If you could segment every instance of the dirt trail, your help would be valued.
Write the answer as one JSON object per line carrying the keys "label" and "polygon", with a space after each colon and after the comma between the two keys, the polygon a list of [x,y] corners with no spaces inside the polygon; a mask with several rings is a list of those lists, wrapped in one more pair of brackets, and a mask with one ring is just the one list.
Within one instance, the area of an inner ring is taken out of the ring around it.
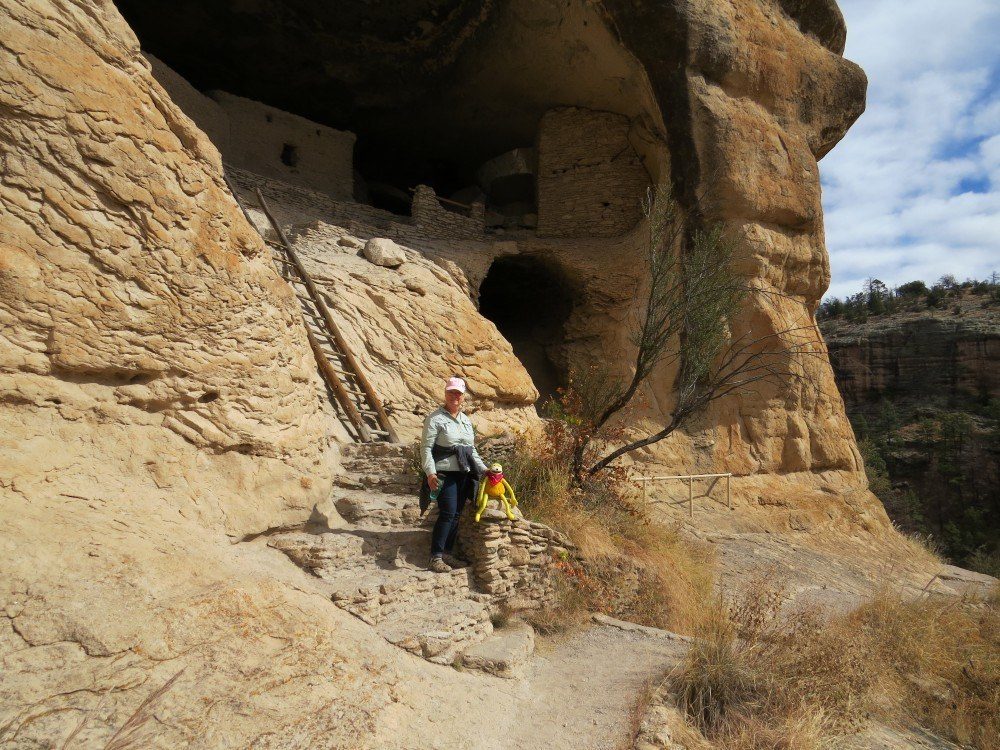
{"label": "dirt trail", "polygon": [[678,662],[685,644],[644,633],[628,632],[612,626],[594,624],[561,637],[541,639],[521,679],[507,680],[475,672],[460,672],[412,657],[412,666],[418,671],[402,689],[399,702],[380,717],[379,732],[372,746],[385,750],[612,750],[632,747],[632,714],[649,681],[656,679]]}
{"label": "dirt trail", "polygon": [[523,700],[523,709],[518,722],[510,727],[508,748],[546,748],[552,750],[607,750],[620,747],[630,738],[632,711],[651,680],[656,680],[677,663],[686,649],[685,644],[641,633],[627,632],[614,627],[596,625],[586,630],[540,646],[526,678],[518,688]]}

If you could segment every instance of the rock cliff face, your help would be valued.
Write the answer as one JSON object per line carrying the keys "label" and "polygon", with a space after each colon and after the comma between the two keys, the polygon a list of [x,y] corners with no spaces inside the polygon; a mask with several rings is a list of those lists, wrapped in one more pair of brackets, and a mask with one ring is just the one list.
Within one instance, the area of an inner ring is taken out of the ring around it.
{"label": "rock cliff face", "polygon": [[[375,724],[398,729],[421,717],[423,692],[466,700],[464,685],[387,651],[379,638],[301,583],[278,552],[233,542],[303,522],[328,493],[342,433],[322,393],[292,293],[271,268],[263,245],[224,186],[219,152],[155,80],[132,30],[109,0],[0,0],[0,441],[0,616],[0,740],[24,747],[97,746],[155,705],[155,740],[133,731],[132,741],[151,747],[380,747]],[[760,289],[737,323],[763,334],[805,326],[819,345],[812,314],[828,280],[816,163],[863,110],[864,74],[841,57],[844,26],[833,2],[551,3],[414,3],[343,11],[353,25],[326,16],[336,4],[303,3],[294,14],[267,0],[236,9],[229,3],[124,3],[143,34],[166,18],[195,34],[221,13],[233,23],[212,29],[180,67],[197,67],[208,46],[250,62],[260,76],[233,74],[273,93],[289,80],[277,54],[253,47],[254,29],[271,29],[280,51],[333,54],[305,75],[328,93],[303,78],[269,101],[292,110],[303,97],[352,117],[371,134],[358,151],[374,182],[437,164],[445,173],[533,140],[540,116],[565,103],[630,118],[630,175],[641,160],[652,183],[669,180],[692,221],[722,221],[740,235],[746,276]],[[437,397],[418,382],[470,367],[486,421],[527,422],[536,390],[493,324],[477,316],[471,304],[496,257],[517,253],[555,269],[577,295],[557,349],[565,361],[626,360],[627,327],[642,280],[640,229],[608,239],[537,235],[468,247],[440,241],[392,272],[337,250],[329,283],[361,358],[403,408],[419,412]],[[785,495],[857,527],[881,529],[885,514],[864,492],[864,476],[828,363],[810,358],[803,366],[816,388],[779,387],[725,401],[695,429],[646,458],[682,470],[712,466],[746,475],[743,497]],[[643,424],[656,424],[670,395],[671,372],[661,372],[651,385]],[[426,370],[408,335],[449,341]],[[268,99],[206,76],[199,86]],[[285,143],[275,159],[294,170],[297,149]],[[463,153],[441,168],[442,148]],[[411,366],[406,377],[393,376],[399,361]],[[417,416],[400,420],[412,435]]]}
{"label": "rock cliff face", "polygon": [[[622,38],[646,67],[666,130],[674,192],[705,222],[720,221],[739,236],[745,274],[757,290],[736,326],[736,336],[751,328],[757,335],[809,328],[818,348],[820,339],[813,315],[830,275],[824,243],[817,162],[841,137],[863,109],[866,80],[859,68],[841,57],[844,25],[833,2],[776,5],[767,3],[723,4],[707,2],[673,5],[667,14],[651,7],[637,10],[630,3],[609,3],[607,8]],[[714,444],[711,460],[738,473],[842,472],[848,484],[861,468],[827,362],[805,357],[803,374],[810,387],[789,383],[725,401],[708,419],[708,436]]]}
{"label": "rock cliff face", "polygon": [[862,325],[840,320],[827,321],[823,326],[838,384],[850,411],[865,412],[884,399],[900,400],[941,399],[961,402],[1000,396],[1000,317],[995,310],[977,310],[979,300],[974,300],[967,311],[960,304],[961,316],[950,310],[904,313],[876,318]]}
{"label": "rock cliff face", "polygon": [[[202,89],[226,88],[241,96],[265,100],[358,135],[356,162],[361,184],[385,192],[385,183],[432,182],[441,191],[468,194],[472,174],[483,162],[513,148],[536,147],[537,186],[521,217],[538,231],[513,233],[513,250],[456,253],[452,258],[471,281],[484,278],[479,265],[511,252],[536,259],[570,281],[587,268],[588,288],[569,288],[574,307],[563,323],[563,340],[546,342],[547,357],[564,374],[598,359],[615,369],[631,359],[626,322],[635,318],[645,256],[637,206],[649,184],[669,184],[693,227],[722,223],[738,240],[742,271],[755,290],[732,334],[775,335],[823,351],[813,314],[830,277],[824,244],[817,161],[833,147],[863,110],[866,79],[859,68],[842,57],[846,29],[834,2],[667,3],[653,6],[608,2],[405,3],[384,13],[304,5],[297,14],[285,14],[270,0],[236,11],[223,3],[120,2],[151,51]],[[653,448],[644,459],[682,471],[731,470],[741,476],[799,475],[802,486],[863,490],[864,476],[829,366],[822,356],[804,356],[798,378],[721,401],[700,424]],[[664,368],[649,386],[636,428],[661,426],[670,402],[674,374]],[[595,237],[604,237],[605,258],[590,249]],[[871,504],[873,524],[883,523],[876,504]],[[294,50],[291,61],[279,62],[285,49]],[[544,316],[546,300],[537,300],[536,313]],[[468,227],[454,238],[470,240]]]}
{"label": "rock cliff face", "polygon": [[1000,557],[996,541],[1000,536],[1000,409],[1000,312],[987,295],[955,293],[937,308],[928,308],[923,301],[911,302],[911,309],[871,317],[865,323],[830,317],[822,322],[836,376],[850,416],[874,466],[873,485],[896,524],[905,530],[933,536],[951,561],[995,575]]}
{"label": "rock cliff face", "polygon": [[243,534],[313,505],[330,470],[324,459],[329,418],[313,393],[314,372],[288,289],[270,270],[260,239],[246,224],[222,183],[218,153],[154,82],[129,29],[110,5],[63,7],[57,12],[42,2],[9,9],[4,15],[3,115],[0,125],[3,162],[0,280],[5,334],[0,345],[4,433],[13,450],[3,451],[19,496],[51,495],[55,480],[77,483],[79,495],[117,473],[108,466],[119,461],[132,481],[177,488],[204,486],[207,475],[217,474],[220,500],[202,504],[180,492],[174,510]]}

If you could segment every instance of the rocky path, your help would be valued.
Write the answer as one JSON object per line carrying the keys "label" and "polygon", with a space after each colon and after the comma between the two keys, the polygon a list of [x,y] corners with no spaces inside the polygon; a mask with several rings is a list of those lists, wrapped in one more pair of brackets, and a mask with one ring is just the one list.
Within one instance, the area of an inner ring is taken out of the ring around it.
{"label": "rocky path", "polygon": [[335,505],[347,524],[337,529],[309,529],[272,535],[267,544],[285,553],[294,563],[320,580],[322,590],[339,606],[375,628],[389,642],[437,664],[458,664],[505,676],[515,676],[535,647],[532,629],[518,624],[495,634],[491,617],[497,605],[492,595],[476,589],[470,567],[442,574],[427,571],[429,532],[435,517],[433,512],[420,516],[407,446],[384,444],[350,445],[344,465],[348,472],[336,480]]}
{"label": "rocky path", "polygon": [[[407,449],[400,445],[349,446],[344,467],[348,472],[338,479],[333,500],[345,523],[339,528],[320,527],[275,533],[265,541],[310,575],[312,584],[342,608],[374,628],[387,641],[434,664],[458,667],[445,682],[461,681],[462,699],[446,698],[441,675],[427,674],[428,686],[407,709],[427,717],[409,732],[379,738],[384,748],[534,748],[582,750],[630,747],[636,705],[649,684],[678,662],[685,649],[684,642],[665,633],[606,621],[543,640],[537,652],[532,627],[516,620],[494,629],[495,597],[478,589],[470,568],[439,575],[426,570],[429,529],[435,519],[419,515]],[[471,726],[466,715],[473,706],[483,715]]]}
{"label": "rocky path", "polygon": [[384,725],[373,746],[386,750],[631,750],[638,704],[649,684],[675,665],[685,650],[683,643],[648,631],[630,631],[599,622],[560,636],[542,638],[519,679],[506,680],[476,673],[460,672],[445,680],[441,674],[424,678],[394,710],[401,713]]}
{"label": "rocky path", "polygon": [[510,747],[555,750],[611,750],[630,747],[637,704],[649,686],[677,664],[685,652],[687,646],[681,641],[653,635],[648,631],[629,631],[607,625],[597,625],[548,643],[539,648],[523,683],[517,688],[522,699],[521,719],[510,727]]}

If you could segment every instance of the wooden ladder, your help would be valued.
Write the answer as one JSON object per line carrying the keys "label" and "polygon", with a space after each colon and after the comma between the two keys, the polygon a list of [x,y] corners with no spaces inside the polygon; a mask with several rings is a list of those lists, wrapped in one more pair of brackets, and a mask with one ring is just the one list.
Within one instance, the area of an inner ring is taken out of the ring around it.
{"label": "wooden ladder", "polygon": [[291,244],[271,212],[259,188],[254,189],[259,209],[266,217],[278,240],[270,240],[260,230],[228,175],[225,175],[226,183],[250,224],[258,231],[271,253],[271,258],[280,274],[291,286],[297,299],[309,342],[326,386],[337,402],[353,429],[355,439],[360,442],[398,442],[397,436],[381,403],[352,353],[314,283],[304,268]]}

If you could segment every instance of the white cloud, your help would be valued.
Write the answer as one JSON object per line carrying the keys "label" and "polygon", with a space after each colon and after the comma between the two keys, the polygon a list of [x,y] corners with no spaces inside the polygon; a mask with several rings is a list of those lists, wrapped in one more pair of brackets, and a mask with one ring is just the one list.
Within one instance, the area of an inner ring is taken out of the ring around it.
{"label": "white cloud", "polygon": [[833,278],[829,294],[842,297],[860,290],[863,280],[872,275],[892,285],[918,278],[931,282],[947,272],[959,277],[983,277],[1000,268],[1000,55],[995,40],[1000,37],[1000,4],[993,0],[953,0],[945,5],[938,0],[840,0],[849,28],[846,56],[864,67],[870,80],[867,112],[821,165],[827,235]]}

